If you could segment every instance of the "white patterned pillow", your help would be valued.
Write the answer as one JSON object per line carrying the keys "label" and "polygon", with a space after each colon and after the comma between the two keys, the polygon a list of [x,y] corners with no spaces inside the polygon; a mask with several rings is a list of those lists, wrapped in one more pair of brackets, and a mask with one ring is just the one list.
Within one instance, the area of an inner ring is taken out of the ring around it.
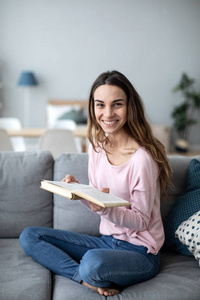
{"label": "white patterned pillow", "polygon": [[182,222],[179,226],[175,233],[175,236],[179,239],[181,243],[186,245],[188,248],[188,249],[195,257],[199,262],[199,267],[200,265],[200,211],[199,211],[194,214],[187,220]]}

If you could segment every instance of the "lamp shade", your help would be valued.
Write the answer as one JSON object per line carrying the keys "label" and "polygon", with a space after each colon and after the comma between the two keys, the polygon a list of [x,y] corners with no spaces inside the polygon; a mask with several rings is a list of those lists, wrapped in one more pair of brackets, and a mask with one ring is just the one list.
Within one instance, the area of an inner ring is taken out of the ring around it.
{"label": "lamp shade", "polygon": [[33,73],[34,72],[22,72],[19,79],[18,84],[20,86],[36,86],[38,83]]}

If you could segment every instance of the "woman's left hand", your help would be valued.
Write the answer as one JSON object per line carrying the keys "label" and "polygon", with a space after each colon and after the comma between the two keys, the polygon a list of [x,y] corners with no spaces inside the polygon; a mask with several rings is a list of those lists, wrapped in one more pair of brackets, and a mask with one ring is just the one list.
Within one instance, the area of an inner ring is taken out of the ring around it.
{"label": "woman's left hand", "polygon": [[[89,204],[92,211],[96,212],[103,209],[101,206],[95,204],[88,201],[88,205]],[[109,188],[102,188],[101,191],[105,193],[109,193]]]}
{"label": "woman's left hand", "polygon": [[89,200],[88,203],[89,204],[92,211],[95,212],[96,212],[102,209],[102,207],[93,203],[92,204]]}

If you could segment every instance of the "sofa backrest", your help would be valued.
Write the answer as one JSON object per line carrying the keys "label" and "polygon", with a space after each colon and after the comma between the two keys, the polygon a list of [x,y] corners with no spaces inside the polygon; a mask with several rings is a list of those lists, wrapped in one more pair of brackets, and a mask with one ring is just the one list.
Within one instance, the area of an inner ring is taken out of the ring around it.
{"label": "sofa backrest", "polygon": [[44,151],[46,152],[0,152],[0,238],[15,238],[19,236],[24,228],[30,226],[41,226],[52,227],[53,213],[53,199],[52,194],[41,189],[40,188],[40,183],[42,179],[47,179],[52,180],[53,172],[53,158],[50,152]]}
{"label": "sofa backrest", "polygon": [[[54,228],[58,229],[67,230],[80,233],[84,233],[92,235],[99,235],[99,216],[86,208],[77,201],[73,201],[55,194],[54,195]],[[74,154],[63,154],[58,157],[55,161],[54,170],[54,180],[59,181],[61,180],[68,174],[75,176],[80,183],[85,184],[89,184],[88,175],[88,154],[82,153],[77,154],[73,153]]]}
{"label": "sofa backrest", "polygon": [[[84,207],[76,201],[72,201],[64,198],[54,194],[54,228],[73,231],[77,232],[90,234],[97,235],[99,231],[99,216],[89,211]],[[192,158],[200,160],[200,156],[193,157],[175,156],[169,156],[169,161],[171,166],[173,170],[173,182],[174,188],[168,191],[169,199],[161,201],[161,213],[163,220],[166,218],[169,212],[176,200],[185,189],[187,169]],[[88,154],[82,154],[63,154],[55,160],[54,173],[54,180],[60,180],[65,177],[66,174],[70,174],[75,176],[79,181],[81,183],[88,184],[88,176],[87,172],[88,160]]]}
{"label": "sofa backrest", "polygon": [[[13,238],[18,237],[24,228],[30,226],[38,226],[53,227],[59,229],[67,230],[94,235],[99,235],[99,216],[94,213],[89,211],[77,201],[72,201],[52,193],[40,189],[40,183],[42,179],[57,180],[61,180],[67,174],[72,174],[82,183],[88,184],[88,154],[83,153],[75,154],[62,154],[54,161],[52,155],[46,150],[41,152],[0,152],[0,238]],[[200,156],[193,157],[169,156],[169,161],[173,171],[173,177],[174,189],[168,191],[169,199],[161,202],[161,213],[164,220],[171,208],[179,196],[185,189],[187,169],[192,158],[197,158],[200,162]]]}

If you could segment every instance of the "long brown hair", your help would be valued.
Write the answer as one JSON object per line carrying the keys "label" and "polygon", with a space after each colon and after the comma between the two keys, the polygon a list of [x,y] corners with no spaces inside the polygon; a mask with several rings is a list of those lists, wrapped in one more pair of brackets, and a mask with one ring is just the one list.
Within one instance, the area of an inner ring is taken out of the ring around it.
{"label": "long brown hair", "polygon": [[121,73],[117,71],[112,71],[100,74],[93,84],[91,88],[89,99],[88,116],[88,131],[87,136],[93,147],[96,152],[96,147],[100,147],[105,150],[104,146],[108,139],[105,134],[101,127],[96,120],[94,108],[94,93],[98,86],[105,85],[105,84],[117,86],[121,88],[125,93],[127,97],[127,120],[124,126],[124,130],[130,137],[134,138],[137,143],[148,151],[156,162],[158,166],[159,170],[159,174],[161,189],[161,195],[167,198],[167,190],[168,184],[171,184],[172,171],[169,165],[166,153],[163,144],[157,139],[153,136],[152,130],[148,122],[146,117],[143,103],[141,98],[129,80]]}

